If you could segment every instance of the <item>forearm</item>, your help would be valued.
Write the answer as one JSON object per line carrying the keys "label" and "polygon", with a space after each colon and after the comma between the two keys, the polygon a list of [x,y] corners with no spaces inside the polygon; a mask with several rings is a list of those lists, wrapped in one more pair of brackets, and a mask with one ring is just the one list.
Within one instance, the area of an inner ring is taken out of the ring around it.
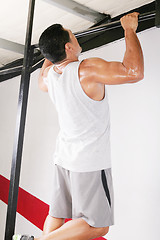
{"label": "forearm", "polygon": [[144,74],[144,62],[142,49],[138,38],[136,34],[137,33],[133,31],[135,30],[130,29],[126,29],[128,30],[125,30],[125,34],[126,50],[123,61],[123,65],[131,72],[131,74],[140,76],[141,78]]}

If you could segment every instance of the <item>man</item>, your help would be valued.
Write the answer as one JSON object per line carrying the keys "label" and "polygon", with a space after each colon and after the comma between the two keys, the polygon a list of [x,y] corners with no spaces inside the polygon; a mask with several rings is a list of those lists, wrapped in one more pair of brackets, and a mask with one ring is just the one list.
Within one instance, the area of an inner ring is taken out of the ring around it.
{"label": "man", "polygon": [[[49,214],[46,219],[44,226],[43,236],[37,238],[26,236],[14,236],[13,240],[17,239],[26,240],[30,239],[41,240],[84,240],[93,239],[107,234],[109,230],[109,226],[114,225],[114,203],[110,151],[110,124],[108,100],[107,99],[106,85],[133,83],[140,81],[144,78],[144,70],[143,53],[136,32],[138,24],[138,17],[139,13],[134,12],[125,16],[120,19],[123,28],[125,32],[126,50],[124,57],[123,62],[108,62],[99,58],[93,58],[85,59],[80,62],[78,58],[82,50],[72,32],[58,24],[53,25],[46,29],[42,34],[39,41],[39,46],[46,59],[41,69],[39,79],[39,86],[41,90],[48,93],[56,107],[58,115],[60,127],[60,131],[57,138],[56,147],[54,155],[54,173],[53,196],[50,208]],[[65,218],[72,218],[72,220],[64,224]]]}

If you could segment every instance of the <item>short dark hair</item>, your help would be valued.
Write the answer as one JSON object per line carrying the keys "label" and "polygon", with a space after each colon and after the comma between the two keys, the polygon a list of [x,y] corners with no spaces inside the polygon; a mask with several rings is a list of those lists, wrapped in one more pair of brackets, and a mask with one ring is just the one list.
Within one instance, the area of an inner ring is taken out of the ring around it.
{"label": "short dark hair", "polygon": [[44,31],[41,35],[39,39],[39,47],[41,51],[41,52],[46,59],[50,60],[53,64],[58,63],[65,59],[66,58],[65,45],[68,42],[70,42],[70,38],[69,33],[66,29],[65,31],[63,27],[61,24],[53,24]]}

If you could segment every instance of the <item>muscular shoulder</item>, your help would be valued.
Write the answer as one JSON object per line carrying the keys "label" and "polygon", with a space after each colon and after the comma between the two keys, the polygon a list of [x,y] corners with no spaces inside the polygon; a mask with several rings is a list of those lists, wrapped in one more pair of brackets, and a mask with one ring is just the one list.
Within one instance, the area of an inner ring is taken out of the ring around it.
{"label": "muscular shoulder", "polygon": [[104,84],[98,82],[97,80],[99,76],[96,74],[97,64],[99,61],[99,59],[95,58],[89,58],[91,59],[86,59],[81,62],[79,72],[79,76],[81,84],[82,87],[85,93],[91,98],[98,101],[103,99],[104,95]]}
{"label": "muscular shoulder", "polygon": [[79,70],[79,75],[80,73],[81,78],[91,78],[93,82],[94,81],[101,77],[101,75],[102,69],[106,68],[107,61],[104,60],[100,58],[87,58],[89,59],[85,59],[81,62]]}
{"label": "muscular shoulder", "polygon": [[81,63],[82,68],[97,68],[101,67],[101,64],[102,66],[105,62],[106,64],[106,61],[100,58],[87,58],[89,59],[84,59]]}

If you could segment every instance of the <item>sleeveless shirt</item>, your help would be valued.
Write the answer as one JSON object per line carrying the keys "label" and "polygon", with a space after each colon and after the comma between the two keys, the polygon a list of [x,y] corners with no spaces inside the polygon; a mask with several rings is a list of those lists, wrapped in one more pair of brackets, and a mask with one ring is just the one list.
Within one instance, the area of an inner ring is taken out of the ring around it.
{"label": "sleeveless shirt", "polygon": [[59,74],[54,71],[53,66],[49,69],[47,77],[44,80],[48,87],[48,93],[57,110],[60,130],[57,136],[55,150],[53,156],[55,164],[59,165],[68,170],[76,172],[87,172],[100,170],[108,168],[111,168],[111,160],[110,137],[110,116],[106,85],[105,88],[105,95],[103,99],[99,101],[93,99],[86,95],[80,83],[78,72],[80,61],[76,61],[68,64],[64,69],[63,73]]}

